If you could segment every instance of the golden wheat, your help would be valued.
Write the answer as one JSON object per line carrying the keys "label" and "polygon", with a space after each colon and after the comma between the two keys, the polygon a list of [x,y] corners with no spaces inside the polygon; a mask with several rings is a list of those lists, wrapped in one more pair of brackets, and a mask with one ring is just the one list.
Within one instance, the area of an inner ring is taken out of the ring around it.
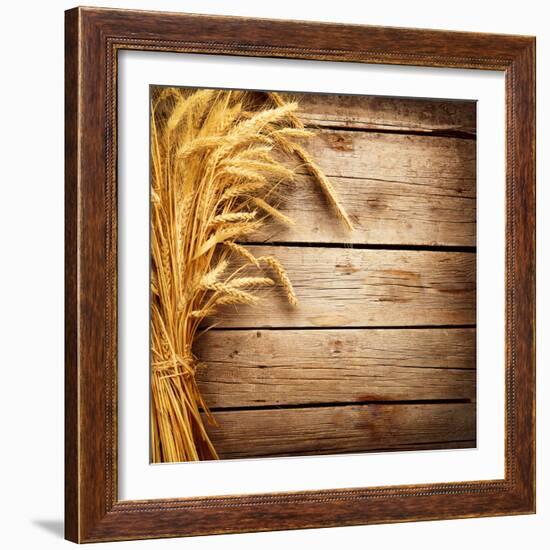
{"label": "golden wheat", "polygon": [[198,368],[206,368],[193,353],[193,344],[206,318],[214,317],[220,306],[256,303],[259,298],[255,290],[274,285],[276,279],[284,290],[290,304],[297,305],[297,297],[285,269],[274,256],[257,257],[237,242],[257,231],[268,218],[287,224],[294,223],[272,203],[280,187],[293,182],[294,172],[280,160],[282,153],[290,153],[298,157],[317,180],[341,218],[351,227],[351,223],[339,202],[330,183],[302,146],[295,141],[311,136],[295,114],[297,103],[283,101],[278,95],[253,92],[166,88],[154,90],[151,105],[151,158],[152,172],[151,195],[151,348],[152,360],[151,453],[153,462],[173,462],[218,458],[207,432],[204,422],[216,423],[198,388],[195,376]]}

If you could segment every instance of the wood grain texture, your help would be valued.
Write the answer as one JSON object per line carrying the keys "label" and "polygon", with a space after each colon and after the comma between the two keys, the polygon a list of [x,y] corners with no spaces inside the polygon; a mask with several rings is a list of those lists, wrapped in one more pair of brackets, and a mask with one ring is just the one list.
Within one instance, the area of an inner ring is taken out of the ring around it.
{"label": "wood grain texture", "polygon": [[342,204],[354,222],[354,231],[348,231],[334,215],[317,184],[307,175],[298,176],[295,185],[286,189],[280,202],[280,209],[298,223],[290,227],[274,221],[249,239],[253,241],[326,242],[381,244],[476,246],[476,141],[458,138],[327,130],[320,130],[316,136],[307,140],[307,148],[333,183]]}
{"label": "wood grain texture", "polygon": [[420,443],[442,443],[475,439],[475,404],[451,404],[393,405],[361,405],[298,409],[275,409],[248,411],[220,411],[215,414],[221,428],[207,427],[208,431],[216,448],[222,458],[339,453],[381,449],[390,449]]}
{"label": "wood grain texture", "polygon": [[469,137],[474,137],[476,133],[476,103],[472,101],[462,101],[425,99],[333,94],[287,93],[280,93],[284,99],[297,101],[299,106],[297,113],[307,127],[350,128],[364,130],[375,130],[391,132],[417,132],[429,134]]}
{"label": "wood grain texture", "polygon": [[[65,277],[65,388],[71,388],[65,394],[64,434],[65,438],[65,484],[64,507],[65,519],[64,526],[66,539],[79,540],[78,506],[80,489],[77,481],[79,474],[78,434],[80,420],[78,410],[77,388],[79,384],[78,363],[79,359],[78,336],[78,301],[79,297],[78,276],[78,245],[79,241],[78,228],[78,130],[77,115],[79,107],[78,87],[68,87],[65,92]],[[77,33],[78,15],[76,11],[66,12],[65,47],[65,82],[76,82],[78,75],[78,37]]]}
{"label": "wood grain texture", "polygon": [[381,330],[363,329],[291,330],[209,331],[199,339],[194,351],[207,366],[198,372],[199,388],[211,408],[285,405],[317,403],[405,400],[475,399],[476,387],[475,352],[476,330],[472,329],[413,329]]}
{"label": "wood grain texture", "polygon": [[475,197],[475,141],[456,138],[434,137],[425,136],[330,130],[324,130],[308,140],[307,145],[308,150],[329,177],[346,177],[372,179],[391,182],[398,181],[426,188],[426,193],[431,193]]}
{"label": "wood grain texture", "polygon": [[[532,513],[535,509],[535,346],[534,342],[535,312],[535,131],[535,39],[531,37],[248,19],[88,8],[78,8],[68,12],[66,23],[72,46],[68,51],[67,90],[71,99],[68,103],[67,177],[77,187],[68,196],[68,229],[67,330],[68,343],[66,401],[68,422],[66,475],[68,506],[76,506],[66,517],[68,539],[81,542],[135,539],[283,529],[290,529]],[[109,159],[115,157],[116,143],[112,130],[116,127],[116,57],[118,48],[251,56],[503,70],[506,77],[507,270],[506,367],[506,466],[505,479],[392,487],[364,487],[355,489],[136,501],[118,501],[116,446],[116,376],[116,365],[106,353],[105,334],[116,335],[116,316],[106,315],[109,305],[116,304],[116,273],[106,269],[116,253],[104,246],[116,236],[116,224],[105,223],[110,214],[116,217],[116,204],[104,199],[116,190],[116,172],[106,171]]]}
{"label": "wood grain texture", "polygon": [[[253,238],[303,243],[320,242],[322,247],[306,251],[299,248],[251,249],[259,254],[281,255],[300,293],[301,303],[295,311],[287,307],[280,289],[270,292],[262,306],[243,312],[243,308],[227,308],[227,315],[214,318],[222,326],[266,326],[361,326],[364,321],[359,316],[369,312],[366,295],[377,296],[371,304],[372,316],[365,324],[438,324],[414,301],[413,312],[417,317],[404,317],[396,306],[420,298],[436,288],[402,266],[421,262],[426,273],[439,272],[433,256],[429,265],[419,250],[388,260],[384,251],[376,251],[377,260],[363,258],[365,251],[355,252],[350,260],[349,250],[321,248],[327,243],[426,244],[475,245],[475,142],[464,137],[474,137],[475,103],[450,102],[446,110],[444,102],[357,97],[302,95],[305,122],[323,127],[307,145],[332,180],[357,229],[352,234],[344,230],[321,195],[318,185],[302,174],[294,188],[285,190],[284,211],[299,222],[291,229],[283,230],[274,223]],[[447,368],[444,347],[450,344],[446,331],[350,331],[340,329],[323,331],[211,331],[196,352],[208,367],[199,373],[199,387],[211,408],[299,405],[294,415],[306,414],[305,405],[401,400],[475,400],[475,370]],[[239,421],[244,432],[251,423],[251,440],[235,437],[229,456],[256,456],[268,451],[254,451],[257,409],[240,411]],[[321,437],[323,444],[312,441],[307,452],[294,442],[281,454],[339,452],[338,425]],[[475,366],[475,330],[454,332],[455,344],[470,351],[468,369]],[[447,313],[457,307],[449,298],[449,292],[460,295],[455,288],[437,288],[438,302],[433,309]],[[387,274],[370,281],[363,268],[378,263],[397,262]],[[442,262],[454,266],[439,278],[454,285],[460,258],[450,251]],[[427,448],[428,444],[419,431],[416,441],[411,434],[406,446]],[[405,122],[389,134],[388,112]],[[269,452],[276,454],[279,439],[275,438]],[[311,409],[308,419],[323,426]],[[471,307],[475,310],[475,291],[470,295]],[[448,442],[434,441],[451,447],[453,439],[450,434]],[[450,317],[438,322],[452,324]],[[456,342],[457,335],[467,342]],[[223,438],[223,423],[218,436]],[[232,438],[232,426],[226,435]]]}
{"label": "wood grain texture", "polygon": [[343,206],[354,222],[354,230],[350,232],[332,215],[332,210],[316,184],[307,176],[298,175],[296,185],[285,190],[285,197],[280,203],[280,210],[298,223],[290,227],[272,220],[250,238],[248,242],[295,242],[408,245],[443,246],[476,246],[476,201],[474,197],[464,196],[458,192],[429,190],[422,186],[398,182],[383,182],[373,179],[331,177],[331,181]]}
{"label": "wood grain texture", "polygon": [[514,425],[510,450],[514,458],[510,461],[509,472],[517,484],[518,500],[527,504],[531,511],[535,511],[536,460],[535,445],[536,421],[536,329],[536,176],[535,72],[535,38],[516,59],[507,82],[507,98],[506,126],[510,129],[508,147],[515,153],[507,157],[507,208],[506,229],[507,265],[508,269],[506,290],[507,294],[507,329],[506,349],[509,368],[509,387],[512,391],[512,408],[516,412],[509,414]]}
{"label": "wood grain texture", "polygon": [[262,301],[257,305],[239,305],[238,316],[233,305],[221,307],[215,319],[218,327],[304,327],[442,325],[475,324],[475,254],[452,252],[385,250],[368,250],[344,248],[290,247],[254,246],[249,248],[255,256],[274,255],[284,265],[293,284],[300,304],[295,307],[289,306],[283,291],[279,286],[257,291]]}

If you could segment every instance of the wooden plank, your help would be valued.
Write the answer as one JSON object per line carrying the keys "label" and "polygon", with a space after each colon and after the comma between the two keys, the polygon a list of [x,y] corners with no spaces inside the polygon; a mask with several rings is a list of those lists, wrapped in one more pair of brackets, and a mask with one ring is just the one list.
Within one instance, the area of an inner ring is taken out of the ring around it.
{"label": "wooden plank", "polygon": [[462,101],[407,98],[397,98],[378,96],[344,95],[334,94],[284,93],[282,96],[288,100],[295,100],[299,103],[298,115],[307,126],[350,128],[374,130],[423,132],[430,133],[444,133],[476,136],[476,103],[472,101]]}
{"label": "wooden plank", "polygon": [[448,246],[476,246],[476,198],[428,193],[416,186],[395,182],[383,184],[376,180],[334,177],[330,178],[342,204],[354,223],[354,229],[351,233],[335,217],[323,194],[309,177],[300,175],[296,186],[285,191],[286,199],[280,206],[280,210],[296,222],[294,226],[288,226],[272,220],[260,231],[250,237],[248,242],[293,242]]}
{"label": "wooden plank", "polygon": [[307,140],[307,149],[329,177],[361,178],[379,180],[381,185],[399,182],[417,186],[427,194],[440,194],[451,196],[475,197],[476,149],[475,141],[456,138],[344,131],[324,130]]}
{"label": "wooden plank", "polygon": [[476,439],[476,404],[464,403],[447,404],[383,405],[356,405],[312,408],[247,410],[216,412],[219,427],[208,426],[208,432],[221,458],[230,458],[262,456],[359,452],[380,449],[399,449],[400,447],[471,440]]}
{"label": "wooden plank", "polygon": [[475,254],[459,252],[381,250],[338,248],[265,246],[249,246],[249,250],[256,256],[273,255],[284,265],[295,289],[299,302],[296,307],[289,306],[280,285],[259,291],[260,303],[256,305],[223,306],[214,319],[219,327],[290,327],[389,326],[474,324],[476,309]]}
{"label": "wooden plank", "polygon": [[[470,449],[475,448],[477,444],[476,440],[462,440],[458,441],[438,442],[421,443],[408,445],[396,445],[391,448],[383,448],[371,450],[370,452],[406,451],[431,450],[458,449]],[[308,453],[312,455],[316,453]]]}
{"label": "wooden plank", "polygon": [[356,329],[291,330],[209,331],[198,341],[194,351],[207,366],[199,370],[197,378],[201,392],[211,408],[289,405],[319,403],[406,400],[475,399],[476,385],[475,357],[476,331],[472,329],[399,329],[394,330]]}
{"label": "wooden plank", "polygon": [[249,240],[259,242],[267,240],[289,242],[328,242],[384,244],[442,245],[476,246],[476,141],[451,138],[323,130],[315,137],[308,140],[307,148],[333,183],[342,204],[354,222],[355,230],[350,232],[345,229],[333,213],[318,185],[307,175],[298,176],[296,184],[281,192],[280,208],[297,223],[291,228],[274,221]]}

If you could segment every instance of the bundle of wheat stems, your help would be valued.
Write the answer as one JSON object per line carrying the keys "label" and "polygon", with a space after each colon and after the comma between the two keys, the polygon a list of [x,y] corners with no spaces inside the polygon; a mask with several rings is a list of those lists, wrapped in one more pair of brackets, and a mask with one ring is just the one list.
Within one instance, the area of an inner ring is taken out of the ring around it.
{"label": "bundle of wheat stems", "polygon": [[152,163],[151,204],[151,347],[152,364],[151,449],[153,462],[175,462],[219,458],[202,421],[216,423],[198,388],[195,377],[197,369],[204,367],[193,353],[193,341],[204,327],[206,318],[211,318],[222,304],[253,304],[259,299],[255,289],[276,284],[283,286],[290,304],[297,304],[295,292],[283,266],[274,256],[257,257],[238,242],[258,230],[269,217],[285,224],[293,222],[276,207],[281,187],[292,183],[295,171],[289,167],[288,156],[297,157],[302,167],[314,177],[341,219],[351,229],[351,222],[339,202],[332,186],[299,141],[311,135],[295,114],[297,103],[285,101],[275,93],[199,89],[154,88],[151,107],[151,155]]}

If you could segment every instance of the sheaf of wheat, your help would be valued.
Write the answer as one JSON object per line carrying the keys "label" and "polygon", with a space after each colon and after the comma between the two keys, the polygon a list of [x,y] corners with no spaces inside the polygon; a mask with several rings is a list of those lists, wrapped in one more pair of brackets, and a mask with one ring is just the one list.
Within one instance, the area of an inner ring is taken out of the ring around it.
{"label": "sheaf of wheat", "polygon": [[204,424],[216,422],[197,386],[195,375],[198,368],[207,368],[193,353],[193,342],[210,318],[224,305],[254,304],[259,300],[256,289],[279,284],[284,290],[290,304],[296,305],[297,298],[284,266],[273,256],[256,257],[241,243],[270,219],[276,223],[293,224],[277,207],[281,189],[294,183],[294,171],[284,158],[295,157],[319,184],[338,217],[351,229],[351,222],[339,202],[330,182],[315,163],[303,144],[311,135],[296,115],[297,103],[285,101],[277,93],[157,87],[153,89],[151,104],[151,387],[151,453],[153,462],[178,462],[219,458]]}

